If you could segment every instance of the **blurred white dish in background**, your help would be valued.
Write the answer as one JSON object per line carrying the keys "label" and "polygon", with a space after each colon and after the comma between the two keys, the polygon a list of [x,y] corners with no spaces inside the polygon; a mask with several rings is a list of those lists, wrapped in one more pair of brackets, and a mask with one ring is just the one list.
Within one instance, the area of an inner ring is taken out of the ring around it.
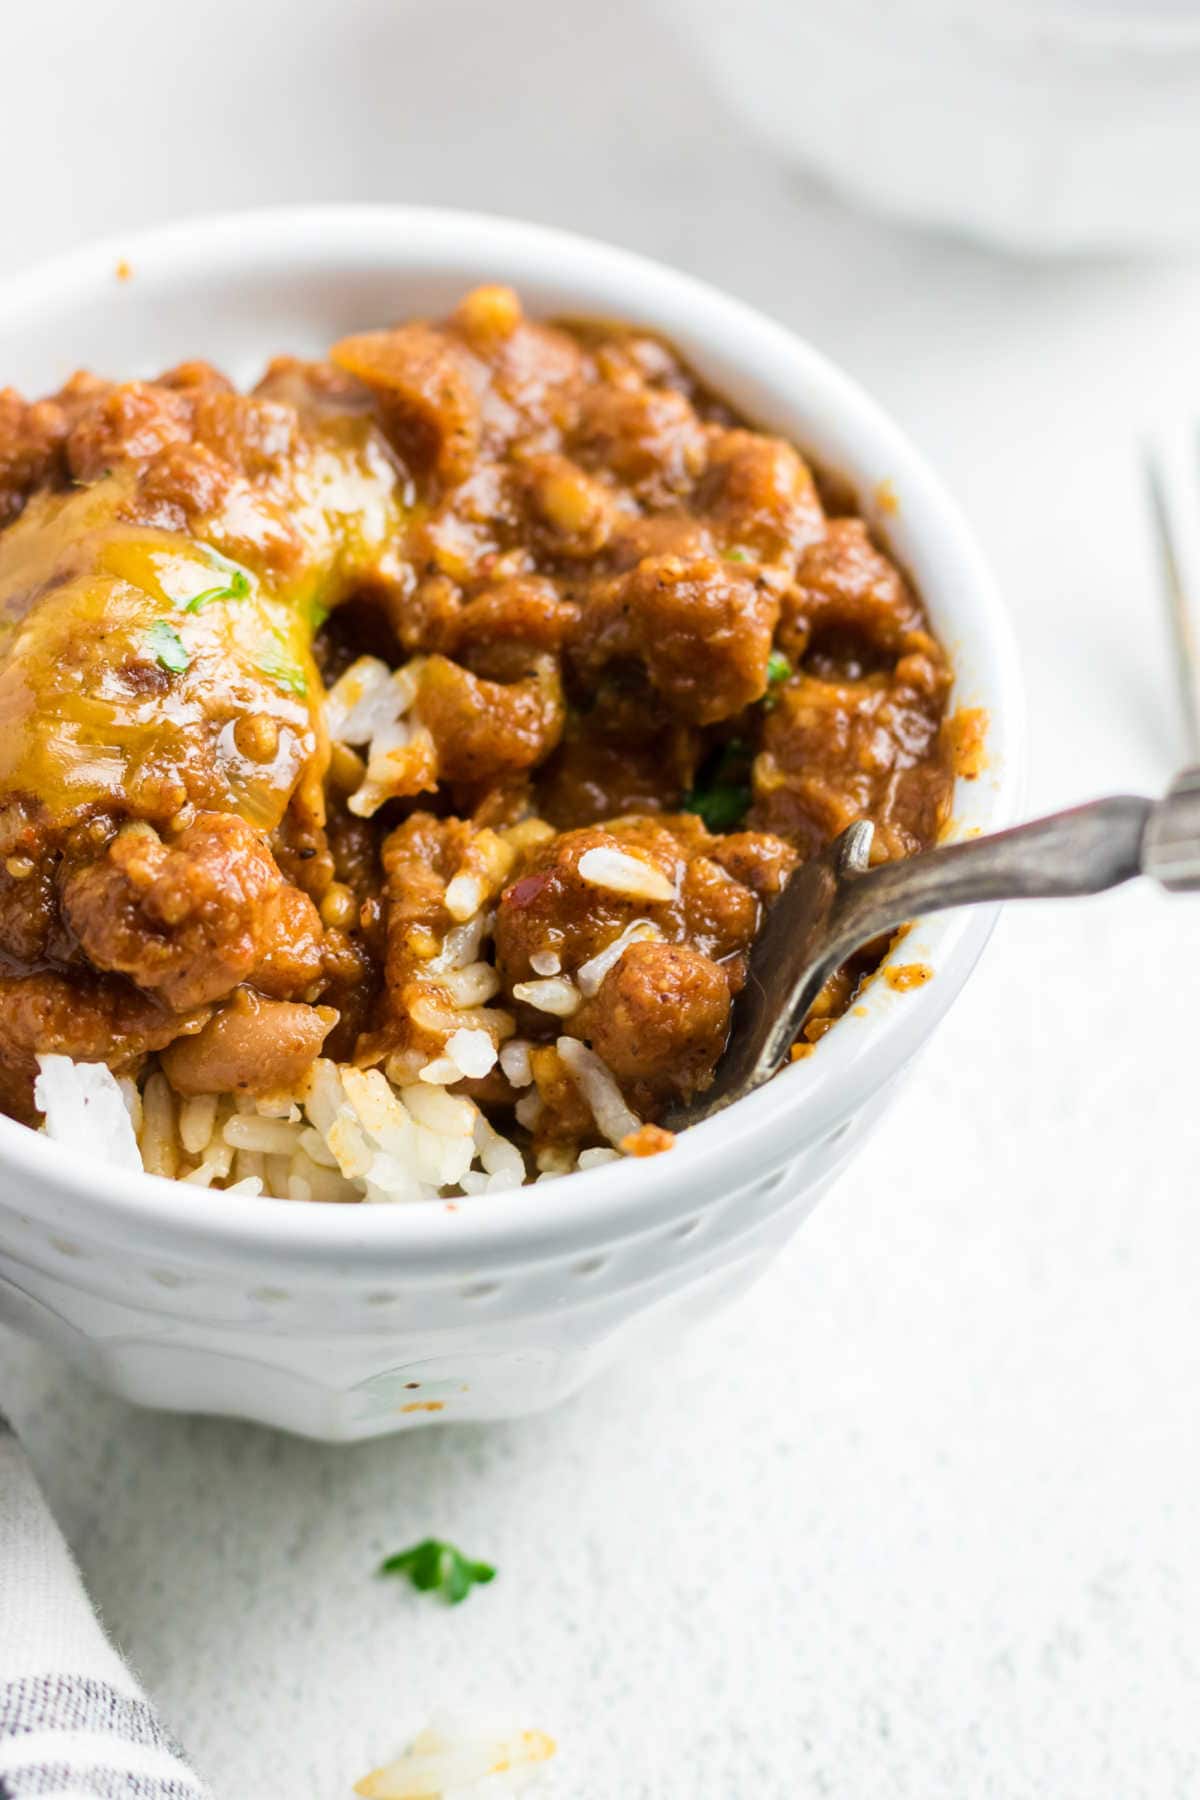
{"label": "blurred white dish in background", "polygon": [[1200,198],[1195,177],[1200,147],[1200,0],[941,0],[734,0],[667,0],[678,22],[705,58],[720,92],[784,155],[821,173],[842,191],[872,207],[911,221],[968,232],[1015,250],[1040,253],[1179,248],[1200,242]]}

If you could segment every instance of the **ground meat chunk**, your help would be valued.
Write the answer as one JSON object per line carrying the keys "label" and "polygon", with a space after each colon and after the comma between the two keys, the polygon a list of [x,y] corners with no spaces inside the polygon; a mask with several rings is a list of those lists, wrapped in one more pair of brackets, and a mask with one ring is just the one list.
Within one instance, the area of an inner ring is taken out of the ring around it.
{"label": "ground meat chunk", "polygon": [[178,390],[185,393],[206,390],[230,393],[235,391],[233,384],[228,377],[205,359],[188,359],[157,376],[157,385]]}
{"label": "ground meat chunk", "polygon": [[504,684],[484,680],[444,656],[431,656],[421,668],[415,712],[434,738],[440,775],[449,782],[492,782],[541,762],[555,748],[561,736],[565,712],[557,669],[549,659],[540,660],[536,673],[525,680]]}
{"label": "ground meat chunk", "polygon": [[206,540],[225,555],[285,575],[302,561],[305,553],[303,533],[287,511],[203,443],[169,443],[144,464],[139,477],[136,506],[139,517],[165,531],[201,531]]}
{"label": "ground meat chunk", "polygon": [[314,1062],[339,1015],[332,1009],[265,999],[241,988],[196,1035],[178,1039],[162,1052],[161,1064],[171,1084],[180,1094],[193,1095],[232,1092],[259,1094],[293,1090]]}
{"label": "ground meat chunk", "polygon": [[[749,889],[726,873],[713,858],[719,842],[691,815],[674,815],[661,820],[634,818],[611,821],[608,826],[565,831],[535,850],[514,882],[502,894],[495,925],[498,967],[508,988],[536,973],[531,958],[543,952],[557,953],[563,970],[570,975],[638,920],[648,921],[668,942],[688,941],[712,957],[734,957],[749,945],[760,918],[759,903]],[[598,884],[581,867],[588,852],[597,850],[632,856],[645,865],[651,877],[670,886],[671,898],[622,893]]]}
{"label": "ground meat chunk", "polygon": [[118,1074],[134,1072],[148,1054],[203,1026],[208,1009],[176,1014],[119,977],[100,977],[88,971],[74,970],[69,974],[46,971],[23,977],[0,977],[0,1006],[5,1024],[0,1036],[0,1109],[30,1124],[36,1120],[33,1095],[38,1053],[58,1053],[86,1062],[103,1061]]}
{"label": "ground meat chunk", "polygon": [[518,442],[525,451],[556,448],[577,417],[581,388],[592,369],[586,352],[570,333],[549,324],[522,319],[518,301],[515,314],[510,300],[495,306],[496,288],[480,306],[477,295],[468,295],[454,318],[463,340],[487,372],[481,387],[481,449],[485,455],[501,455]]}
{"label": "ground meat chunk", "polygon": [[370,390],[352,375],[324,361],[310,361],[288,354],[279,354],[269,360],[263,375],[252,391],[255,395],[286,404],[294,408],[301,417],[310,418],[324,414],[370,413],[375,405]]}
{"label": "ground meat chunk", "polygon": [[453,639],[453,653],[476,673],[494,681],[513,681],[528,673],[537,654],[556,654],[580,620],[579,608],[562,597],[553,583],[541,577],[523,576],[489,585],[471,599],[456,616]]}
{"label": "ground meat chunk", "polygon": [[921,607],[898,569],[873,543],[864,522],[854,517],[832,520],[823,539],[806,547],[799,563],[793,588],[784,596],[779,637],[782,650],[796,661],[813,648],[824,645],[862,666],[863,652],[890,661],[908,647],[912,634],[919,632],[925,644],[932,644],[924,632]]}
{"label": "ground meat chunk", "polygon": [[405,457],[418,470],[431,472],[442,485],[454,485],[471,470],[479,445],[481,423],[479,399],[469,356],[443,334],[421,323],[388,330],[367,332],[341,340],[330,352],[335,367],[360,379],[378,396],[386,426]]}
{"label": "ground meat chunk", "polygon": [[18,515],[30,494],[40,487],[55,485],[63,473],[62,450],[68,427],[67,418],[62,408],[52,399],[27,404],[11,387],[0,390],[0,528]]}
{"label": "ground meat chunk", "polygon": [[431,652],[453,653],[457,644],[458,621],[463,605],[463,592],[459,583],[440,571],[427,557],[424,564],[433,571],[419,580],[415,576],[409,592],[394,591],[385,597],[387,617],[396,641],[404,653]]}
{"label": "ground meat chunk", "polygon": [[48,959],[57,923],[57,893],[55,883],[55,860],[49,856],[30,857],[19,853],[0,860],[0,955],[19,965],[32,966]]}
{"label": "ground meat chunk", "polygon": [[87,407],[67,438],[66,451],[71,475],[81,483],[102,479],[115,465],[124,461],[146,463],[168,444],[186,442],[191,434],[190,408],[183,394],[149,383],[136,381],[120,384]]}
{"label": "ground meat chunk", "polygon": [[763,582],[715,558],[647,557],[627,576],[618,578],[588,606],[572,645],[573,663],[584,679],[592,678],[614,659],[635,658],[644,664],[651,683],[677,716],[695,724],[709,724],[733,716],[763,695],[779,602]]}
{"label": "ground meat chunk", "polygon": [[232,814],[201,813],[169,846],[147,825],[129,825],[116,835],[103,858],[66,874],[62,888],[62,909],[92,965],[121,973],[177,1011],[220,999],[248,976],[274,946],[283,881],[263,836]]}
{"label": "ground meat chunk", "polygon": [[688,561],[717,556],[721,553],[712,529],[706,519],[683,512],[672,511],[662,514],[638,514],[620,517],[615,524],[603,562],[606,569],[626,573],[647,557],[672,556]]}
{"label": "ground meat chunk", "polygon": [[800,858],[796,849],[782,838],[763,832],[744,831],[720,837],[710,851],[711,858],[736,880],[763,900],[777,897]]}
{"label": "ground meat chunk", "polygon": [[321,918],[312,900],[297,887],[285,883],[280,889],[273,908],[264,921],[252,974],[253,986],[263,993],[280,1000],[303,998],[320,983],[323,970],[323,928]]}
{"label": "ground meat chunk", "polygon": [[701,505],[724,535],[726,543],[760,561],[794,567],[798,552],[824,538],[825,517],[811,473],[796,451],[785,441],[745,430],[716,432],[709,451],[708,469],[701,494]]}
{"label": "ground meat chunk", "polygon": [[696,734],[686,726],[672,725],[642,741],[615,732],[600,734],[593,720],[568,719],[563,741],[554,758],[537,777],[539,816],[562,828],[597,823],[616,816],[674,811],[691,785],[697,761]]}
{"label": "ground meat chunk", "polygon": [[[517,545],[528,528],[520,472],[513,466],[498,462],[484,462],[442,496],[413,530],[412,553],[416,566],[447,577],[462,586],[492,580],[501,557]],[[527,559],[522,554],[517,561],[523,566]]]}
{"label": "ground meat chunk", "polygon": [[218,515],[236,484],[230,468],[208,448],[200,445],[170,444],[154,456],[142,472],[138,490],[146,521],[163,530],[186,530],[194,528],[200,521]]}
{"label": "ground meat chunk", "polygon": [[724,969],[690,945],[644,942],[632,944],[608,974],[580,1025],[603,1060],[622,1083],[649,1086],[658,1096],[669,1093],[686,1096],[708,1084],[727,1039],[732,999],[729,977]]}
{"label": "ground meat chunk", "polygon": [[265,397],[239,394],[223,385],[206,384],[192,397],[192,430],[194,441],[211,450],[216,456],[254,482],[286,474],[288,462],[300,447],[299,421],[294,407]]}
{"label": "ground meat chunk", "polygon": [[587,468],[606,470],[645,502],[662,506],[688,492],[704,470],[707,456],[706,432],[688,398],[675,390],[645,386],[628,388],[604,384],[589,387],[582,395],[578,423],[570,441],[575,458]]}
{"label": "ground meat chunk", "polygon": [[543,455],[532,458],[524,466],[527,494],[537,540],[548,556],[575,559],[594,558],[608,542],[616,516],[614,494],[598,479],[561,455]]}
{"label": "ground meat chunk", "polygon": [[[551,953],[558,956],[563,969],[571,973],[640,917],[659,921],[664,915],[664,904],[599,888],[580,872],[579,863],[590,850],[620,851],[624,848],[619,837],[607,829],[583,829],[564,832],[536,850],[516,880],[502,894],[495,925],[497,964],[506,987],[530,979],[535,972],[531,958]],[[643,857],[652,877],[665,877],[675,890],[683,869],[678,845],[664,832],[662,844]],[[677,911],[675,901],[667,905]]]}
{"label": "ground meat chunk", "polygon": [[856,681],[827,681],[804,673],[785,684],[765,725],[762,750],[753,767],[754,803],[749,823],[787,839],[811,856],[858,818],[876,823],[875,856],[901,856],[935,840],[948,812],[953,776],[934,756],[945,694],[937,673],[922,656],[902,659],[893,675],[875,674]]}

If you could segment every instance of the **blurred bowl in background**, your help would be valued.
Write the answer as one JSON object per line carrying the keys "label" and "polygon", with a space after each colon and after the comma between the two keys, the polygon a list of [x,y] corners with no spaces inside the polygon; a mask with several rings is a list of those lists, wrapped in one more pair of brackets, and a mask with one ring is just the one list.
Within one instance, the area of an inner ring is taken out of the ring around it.
{"label": "blurred bowl in background", "polygon": [[1200,0],[877,0],[730,0],[665,0],[706,61],[720,92],[788,160],[805,165],[871,208],[909,221],[964,232],[1014,251],[1038,254],[1185,248],[1200,242],[1200,200],[1195,175],[1200,153]]}

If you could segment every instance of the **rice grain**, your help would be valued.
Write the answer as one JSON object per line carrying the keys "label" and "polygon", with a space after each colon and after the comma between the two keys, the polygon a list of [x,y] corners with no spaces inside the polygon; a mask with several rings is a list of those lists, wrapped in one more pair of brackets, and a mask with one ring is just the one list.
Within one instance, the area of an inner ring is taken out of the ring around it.
{"label": "rice grain", "polygon": [[531,1046],[528,1040],[513,1037],[502,1045],[499,1051],[499,1064],[505,1077],[513,1088],[529,1087],[533,1079],[530,1057]]}
{"label": "rice grain", "polygon": [[587,997],[595,996],[612,967],[618,962],[626,949],[635,942],[661,938],[662,932],[651,920],[640,919],[631,922],[613,941],[577,969],[575,979],[582,994]]}
{"label": "rice grain", "polygon": [[659,869],[635,855],[606,846],[598,846],[586,850],[581,856],[577,865],[580,876],[590,884],[615,893],[650,901],[670,901],[676,899],[676,886]]}
{"label": "rice grain", "polygon": [[539,1010],[563,1018],[571,1016],[578,1008],[580,1001],[580,994],[573,982],[564,977],[551,977],[543,979],[514,983],[512,990],[514,998]]}
{"label": "rice grain", "polygon": [[178,1126],[180,1139],[185,1150],[191,1155],[201,1155],[212,1137],[218,1106],[218,1096],[209,1094],[192,1096],[184,1099],[180,1107]]}
{"label": "rice grain", "polygon": [[628,1106],[611,1072],[596,1053],[577,1039],[563,1036],[557,1040],[556,1048],[561,1059],[591,1111],[599,1129],[612,1145],[619,1146],[622,1139],[638,1129],[642,1122]]}

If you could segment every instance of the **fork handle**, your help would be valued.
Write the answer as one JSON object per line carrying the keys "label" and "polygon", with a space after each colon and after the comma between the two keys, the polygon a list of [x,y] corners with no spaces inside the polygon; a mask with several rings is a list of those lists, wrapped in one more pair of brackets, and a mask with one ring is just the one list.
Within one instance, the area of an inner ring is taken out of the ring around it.
{"label": "fork handle", "polygon": [[1193,766],[1183,770],[1176,778],[1164,799],[1153,808],[1143,843],[1143,872],[1155,878],[1170,891],[1193,891],[1200,888],[1200,767]]}
{"label": "fork handle", "polygon": [[915,917],[965,904],[1024,898],[1079,896],[1098,893],[1145,873],[1173,891],[1200,889],[1200,768],[1185,770],[1160,803],[1128,795],[1105,798],[993,835],[933,849],[911,859],[881,865],[846,883],[837,907],[834,932],[840,959],[867,941]]}

